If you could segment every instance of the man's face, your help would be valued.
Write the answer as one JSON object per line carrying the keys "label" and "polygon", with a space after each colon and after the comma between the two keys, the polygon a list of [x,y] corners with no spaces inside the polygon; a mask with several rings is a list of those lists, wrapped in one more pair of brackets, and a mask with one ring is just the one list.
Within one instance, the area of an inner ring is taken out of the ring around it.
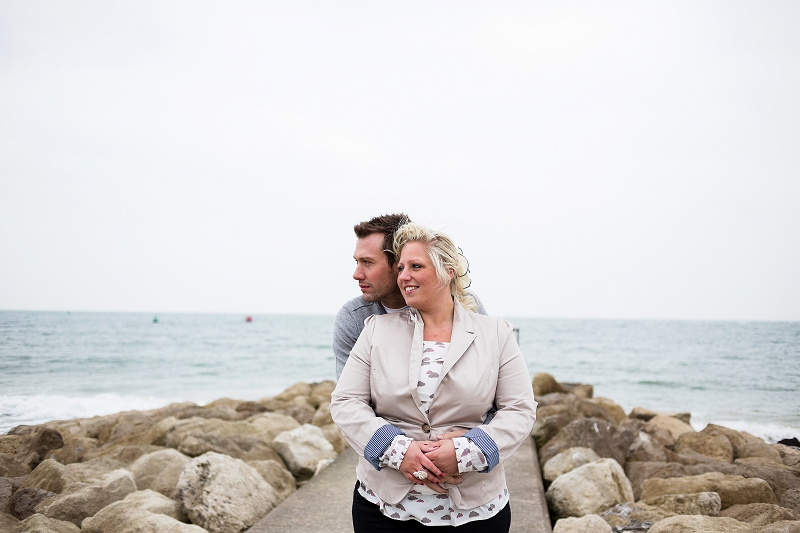
{"label": "man's face", "polygon": [[401,296],[397,284],[397,270],[389,266],[387,258],[383,251],[384,233],[373,233],[366,237],[357,239],[354,255],[357,265],[352,277],[358,281],[365,302],[376,302],[388,300],[394,294]]}

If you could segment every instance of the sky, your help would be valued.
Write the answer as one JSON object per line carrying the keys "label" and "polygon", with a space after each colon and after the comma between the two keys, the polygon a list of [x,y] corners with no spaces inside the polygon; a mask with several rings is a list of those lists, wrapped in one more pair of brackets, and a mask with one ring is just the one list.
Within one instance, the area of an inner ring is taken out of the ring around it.
{"label": "sky", "polygon": [[0,310],[276,313],[331,314],[360,291],[353,279],[354,224],[379,214],[404,211],[416,221],[450,234],[470,261],[473,287],[492,315],[516,317],[736,320],[800,320],[800,36],[800,4],[792,1],[532,2],[404,2],[0,1]]}

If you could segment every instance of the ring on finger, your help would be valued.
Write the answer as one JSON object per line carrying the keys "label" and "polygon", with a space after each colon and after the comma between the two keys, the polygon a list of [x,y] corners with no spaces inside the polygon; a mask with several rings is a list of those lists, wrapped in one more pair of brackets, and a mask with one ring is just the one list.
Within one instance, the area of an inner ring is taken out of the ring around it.
{"label": "ring on finger", "polygon": [[412,475],[416,478],[420,480],[424,480],[428,478],[428,473],[424,470],[413,471]]}

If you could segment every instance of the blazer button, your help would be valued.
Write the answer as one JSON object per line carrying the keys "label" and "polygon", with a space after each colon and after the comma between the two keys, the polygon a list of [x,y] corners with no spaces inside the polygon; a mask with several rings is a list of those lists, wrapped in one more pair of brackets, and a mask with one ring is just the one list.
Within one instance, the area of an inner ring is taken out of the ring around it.
{"label": "blazer button", "polygon": [[431,428],[432,427],[428,424],[423,424],[422,426],[422,430],[427,433],[428,432],[430,432]]}

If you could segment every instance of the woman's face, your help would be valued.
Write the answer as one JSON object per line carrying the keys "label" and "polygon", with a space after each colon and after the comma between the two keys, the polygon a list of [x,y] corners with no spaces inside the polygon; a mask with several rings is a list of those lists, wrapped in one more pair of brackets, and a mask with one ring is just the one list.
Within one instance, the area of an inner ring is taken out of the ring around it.
{"label": "woman's face", "polygon": [[449,287],[441,283],[436,274],[436,270],[429,258],[427,252],[427,245],[413,240],[404,246],[397,264],[398,272],[397,282],[407,304],[422,311],[426,311],[451,299]]}

